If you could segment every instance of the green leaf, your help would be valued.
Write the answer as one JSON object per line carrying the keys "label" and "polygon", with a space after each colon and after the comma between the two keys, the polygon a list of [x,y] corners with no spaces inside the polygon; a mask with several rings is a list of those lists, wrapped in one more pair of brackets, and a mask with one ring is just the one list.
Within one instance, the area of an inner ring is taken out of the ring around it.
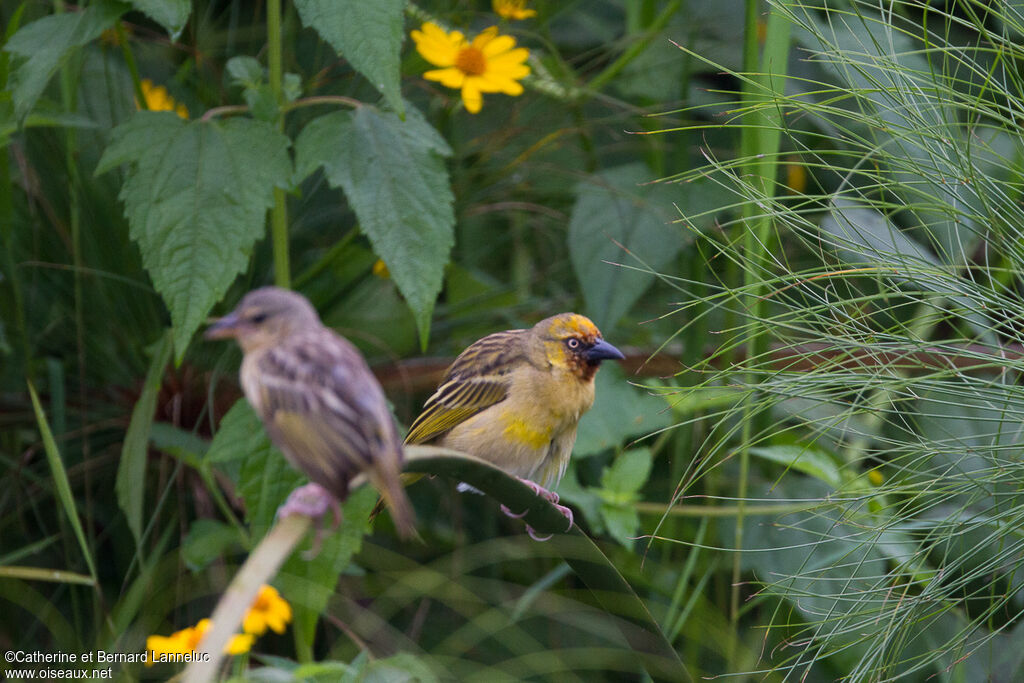
{"label": "green leaf", "polygon": [[191,0],[130,0],[133,7],[142,12],[162,26],[169,34],[172,41],[177,41],[188,20],[191,10]]}
{"label": "green leaf", "polygon": [[238,492],[244,500],[252,538],[261,538],[273,523],[277,510],[292,490],[302,483],[304,477],[288,464],[283,455],[270,441],[259,418],[245,399],[239,399],[224,417],[209,449],[206,461],[212,465],[230,465],[222,468],[235,482]]}
{"label": "green leaf", "polygon": [[371,107],[362,107],[354,112],[337,112],[320,117],[307,125],[296,142],[297,176],[304,177],[322,165],[329,183],[335,187],[342,187],[374,249],[386,263],[393,278],[416,317],[422,344],[426,345],[434,302],[441,288],[444,272],[454,240],[453,196],[443,158],[452,153],[446,143],[415,109],[409,108],[404,123],[393,113],[383,113]]}
{"label": "green leaf", "polygon": [[173,346],[171,333],[168,329],[153,347],[152,360],[147,371],[142,391],[134,407],[124,441],[116,478],[115,489],[119,506],[124,513],[137,545],[140,541],[143,528],[143,507],[145,487],[145,477],[150,433],[164,371],[170,359]]}
{"label": "green leaf", "polygon": [[229,550],[241,546],[241,537],[238,530],[228,524],[212,519],[199,519],[192,523],[188,533],[183,542],[181,551],[182,557],[189,570],[195,573],[202,571],[213,561]]}
{"label": "green leaf", "polygon": [[246,400],[242,398],[237,401],[222,418],[217,431],[206,453],[206,462],[212,465],[220,465],[242,460],[251,454],[267,447],[269,442],[260,420]]}
{"label": "green leaf", "polygon": [[404,0],[376,0],[370,3],[363,0],[296,0],[295,4],[304,25],[312,28],[373,85],[385,98],[389,106],[400,115],[404,115],[404,105],[400,93],[400,55],[403,36],[403,20]]}
{"label": "green leaf", "polygon": [[625,496],[627,500],[633,500],[636,494],[647,481],[652,467],[652,456],[650,450],[645,448],[626,450],[613,461],[612,465],[603,472],[601,481],[602,487],[608,491]]}
{"label": "green leaf", "polygon": [[663,400],[629,384],[620,365],[606,362],[596,376],[596,394],[594,406],[580,420],[574,454],[579,457],[593,455],[622,444],[629,438],[654,432],[671,424],[671,413]]}
{"label": "green leaf", "polygon": [[255,242],[264,235],[266,210],[273,204],[273,188],[286,186],[292,174],[287,138],[268,123],[239,118],[222,121],[184,121],[170,112],[140,112],[113,131],[113,140],[101,159],[96,172],[101,174],[122,163],[130,166],[121,192],[132,238],[139,244],[144,265],[172,314],[176,359],[181,360],[189,341],[214,304],[221,299],[233,280],[247,265]]}
{"label": "green leaf", "polygon": [[628,503],[606,503],[601,505],[601,515],[610,536],[625,547],[630,549],[634,546],[639,526],[639,517],[634,506]]}
{"label": "green leaf", "polygon": [[710,223],[713,214],[702,215],[714,206],[719,195],[710,183],[696,182],[684,185],[642,185],[651,180],[651,174],[643,164],[636,163],[609,169],[579,184],[568,230],[568,244],[571,258],[586,304],[586,311],[596,324],[607,331],[621,319],[654,281],[654,272],[664,269],[675,257],[684,244],[684,230],[670,222],[676,217],[673,202],[679,202],[696,221]]}
{"label": "green leaf", "polygon": [[44,448],[58,498],[71,524],[94,584],[98,581],[95,563],[78,514],[75,501],[61,456],[49,426],[46,416],[34,387],[30,381],[27,385],[38,426],[41,434]]}
{"label": "green leaf", "polygon": [[[285,564],[278,577],[278,583],[284,597],[290,601],[294,609],[293,627],[305,642],[313,642],[316,623],[325,610],[328,601],[335,592],[339,576],[348,566],[353,555],[359,551],[363,538],[369,531],[371,524],[370,515],[378,499],[377,491],[369,486],[362,486],[352,492],[342,509],[343,522],[336,532],[326,535],[316,556],[308,560],[300,554],[293,554]],[[323,522],[328,525],[334,522],[329,515]]]}
{"label": "green leaf", "polygon": [[169,423],[155,422],[150,429],[150,442],[152,447],[162,451],[181,461],[187,466],[198,469],[202,468],[202,461],[210,446],[210,442],[191,432],[175,427]]}
{"label": "green leaf", "polygon": [[12,36],[3,49],[17,57],[6,88],[12,92],[16,119],[21,121],[34,106],[47,84],[74,51],[96,39],[128,9],[127,5],[106,0],[91,3],[85,10],[51,15],[25,25]]}
{"label": "green leaf", "polygon": [[839,489],[844,482],[838,465],[831,455],[819,449],[794,445],[773,445],[775,446],[753,448],[749,451],[756,456],[819,479],[834,489]]}
{"label": "green leaf", "polygon": [[229,59],[225,66],[226,71],[231,78],[233,84],[245,88],[255,87],[265,82],[265,76],[264,69],[260,62],[254,57],[244,56],[236,56]]}
{"label": "green leaf", "polygon": [[243,87],[243,96],[252,116],[257,119],[269,122],[275,122],[280,114],[280,106],[277,98],[267,81],[265,70],[258,60],[249,56],[238,56],[230,59],[226,65],[226,69],[234,85]]}

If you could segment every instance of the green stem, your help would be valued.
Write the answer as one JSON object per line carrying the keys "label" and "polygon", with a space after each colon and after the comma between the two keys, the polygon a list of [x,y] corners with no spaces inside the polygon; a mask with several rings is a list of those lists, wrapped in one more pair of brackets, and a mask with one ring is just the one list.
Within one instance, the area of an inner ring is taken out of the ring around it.
{"label": "green stem", "polygon": [[287,212],[285,193],[281,188],[274,188],[274,205],[271,211],[271,229],[273,244],[273,255],[275,267],[275,283],[278,287],[290,288],[289,241],[288,237]]}
{"label": "green stem", "polygon": [[[745,400],[742,419],[743,423],[739,459],[739,470],[736,493],[737,500],[734,539],[735,552],[732,565],[730,600],[730,622],[732,626],[732,634],[728,648],[729,670],[735,671],[735,658],[739,637],[738,628],[743,539],[750,464],[750,438],[752,430],[752,422],[756,413],[754,395]],[[746,0],[743,61],[744,72],[750,77],[757,70],[758,48],[758,26],[759,0]],[[748,201],[742,208],[746,219],[742,224],[745,260],[748,266],[743,270],[744,289],[749,292],[752,284],[757,289],[757,271],[753,255],[757,248],[755,226],[751,224],[752,213],[758,208]],[[758,144],[758,128],[748,125],[743,128],[741,135],[741,157],[747,161],[747,165],[756,167],[756,156]],[[748,362],[756,362],[759,331],[756,324],[746,342]],[[743,98],[748,107],[752,99],[750,81],[744,81]],[[755,307],[760,303],[757,291],[752,291],[751,297]],[[751,387],[756,381],[756,376],[748,375],[746,384]],[[757,311],[751,311],[751,316],[756,316]]]}
{"label": "green stem", "polygon": [[[271,212],[271,233],[276,285],[283,288],[289,288],[291,283],[289,256],[288,220],[285,190],[275,187],[273,194],[274,202]],[[269,84],[275,101],[279,107],[283,104],[283,81],[281,27],[281,0],[267,0],[268,61],[269,71]],[[282,110],[278,115],[277,125],[279,130],[284,131],[284,115]]]}
{"label": "green stem", "polygon": [[638,57],[648,48],[656,42],[652,38],[662,30],[681,5],[682,0],[675,0],[669,2],[659,15],[648,25],[645,32],[633,40],[628,48],[613,62],[587,84],[587,90],[591,93],[595,93],[618,75],[634,60]]}
{"label": "green stem", "polygon": [[[767,302],[764,296],[766,285],[762,273],[762,264],[769,267],[773,223],[768,208],[774,198],[778,151],[783,123],[777,109],[770,104],[784,89],[782,81],[786,74],[791,28],[785,16],[775,11],[768,11],[763,54],[759,56],[758,47],[760,5],[758,0],[747,0],[745,16],[743,103],[746,110],[746,124],[741,133],[741,169],[750,187],[750,196],[743,206],[744,288],[749,298],[748,318],[751,322],[750,333],[745,342],[747,362],[750,368],[745,380],[747,387],[754,388],[759,380],[754,370],[768,352]],[[744,404],[737,488],[738,505],[734,540],[736,552],[733,558],[730,616],[733,638],[730,644],[730,666],[738,666],[735,656],[738,649],[740,592],[744,521],[750,469],[750,449],[755,438],[766,430],[765,417],[758,403],[756,390],[752,390]]]}
{"label": "green stem", "polygon": [[149,110],[141,84],[141,81],[134,55],[130,47],[128,37],[122,21],[118,20],[114,26],[118,42],[121,47],[124,60],[131,76],[137,104],[137,108],[141,110]]}
{"label": "green stem", "polygon": [[267,0],[268,61],[269,73],[269,83],[276,102],[280,105],[282,99],[283,77],[281,31],[281,0]]}

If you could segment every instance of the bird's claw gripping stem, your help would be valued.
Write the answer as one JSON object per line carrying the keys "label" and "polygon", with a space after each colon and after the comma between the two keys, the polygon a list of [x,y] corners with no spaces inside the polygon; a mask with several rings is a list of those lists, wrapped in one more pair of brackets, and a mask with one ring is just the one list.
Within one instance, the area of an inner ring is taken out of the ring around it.
{"label": "bird's claw gripping stem", "polygon": [[[574,521],[574,517],[572,511],[567,507],[559,504],[559,497],[557,493],[547,490],[536,483],[528,479],[520,478],[519,481],[532,490],[535,494],[548,500],[569,522],[567,531],[572,528]],[[533,528],[528,525],[526,527],[528,535],[536,541],[546,541],[553,537],[553,534],[543,537],[538,536]],[[507,506],[502,505],[501,510],[506,516],[517,519],[522,518],[528,512],[516,513],[512,513]]]}
{"label": "bird's claw gripping stem", "polygon": [[341,510],[338,500],[323,487],[315,483],[310,483],[294,490],[283,505],[279,509],[276,515],[280,518],[295,515],[307,516],[315,521],[319,521],[329,509],[333,512],[335,527],[341,523]]}
{"label": "bird's claw gripping stem", "polygon": [[277,516],[281,519],[289,516],[298,515],[309,517],[317,528],[314,536],[313,547],[305,555],[306,559],[311,559],[318,554],[322,543],[324,532],[322,521],[328,509],[332,511],[334,519],[333,531],[341,524],[342,513],[339,501],[329,491],[317,484],[311,483],[294,490],[283,505],[278,509]]}

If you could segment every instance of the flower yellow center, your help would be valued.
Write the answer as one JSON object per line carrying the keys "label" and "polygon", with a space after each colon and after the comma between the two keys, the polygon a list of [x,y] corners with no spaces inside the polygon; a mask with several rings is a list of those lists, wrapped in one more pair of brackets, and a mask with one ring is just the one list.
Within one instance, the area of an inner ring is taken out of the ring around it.
{"label": "flower yellow center", "polygon": [[455,65],[459,70],[468,75],[477,76],[484,74],[486,70],[486,60],[482,51],[474,47],[467,47],[460,50],[455,61]]}

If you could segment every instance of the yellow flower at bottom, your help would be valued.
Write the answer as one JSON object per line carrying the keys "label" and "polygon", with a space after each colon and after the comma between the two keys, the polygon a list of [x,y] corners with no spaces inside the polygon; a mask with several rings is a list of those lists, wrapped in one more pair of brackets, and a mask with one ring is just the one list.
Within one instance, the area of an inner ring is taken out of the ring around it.
{"label": "yellow flower at bottom", "polygon": [[516,48],[513,36],[499,35],[496,26],[485,29],[470,42],[460,31],[448,33],[432,22],[426,22],[420,30],[412,30],[411,35],[421,56],[432,64],[443,68],[424,72],[424,79],[436,81],[449,88],[461,90],[461,97],[467,111],[474,114],[480,111],[482,104],[482,93],[502,93],[514,96],[523,93],[523,87],[518,81],[530,74],[530,68],[524,63],[530,55],[526,48]]}
{"label": "yellow flower at bottom", "polygon": [[280,634],[284,633],[286,625],[292,618],[292,611],[289,603],[282,598],[276,589],[268,585],[262,585],[256,599],[246,614],[243,621],[243,630],[249,634],[262,635],[269,628]]}
{"label": "yellow flower at bottom", "polygon": [[[161,655],[182,655],[190,653],[197,649],[202,638],[212,625],[209,619],[203,619],[195,626],[180,630],[168,636],[153,635],[148,637],[146,643],[146,648],[150,655],[145,666],[152,666],[156,658]],[[248,652],[251,648],[256,636],[249,634],[235,634],[229,641],[224,650],[225,654],[235,655]]]}
{"label": "yellow flower at bottom", "polygon": [[536,11],[532,9],[526,9],[526,0],[492,0],[492,9],[500,16],[505,19],[514,20],[521,20],[533,17],[537,15]]}
{"label": "yellow flower at bottom", "polygon": [[[178,103],[171,97],[166,88],[161,85],[155,85],[150,79],[141,79],[140,86],[144,97],[147,111],[173,111],[180,117],[187,120],[190,117],[188,111],[184,104]],[[140,103],[136,99],[136,108],[142,109]]]}

